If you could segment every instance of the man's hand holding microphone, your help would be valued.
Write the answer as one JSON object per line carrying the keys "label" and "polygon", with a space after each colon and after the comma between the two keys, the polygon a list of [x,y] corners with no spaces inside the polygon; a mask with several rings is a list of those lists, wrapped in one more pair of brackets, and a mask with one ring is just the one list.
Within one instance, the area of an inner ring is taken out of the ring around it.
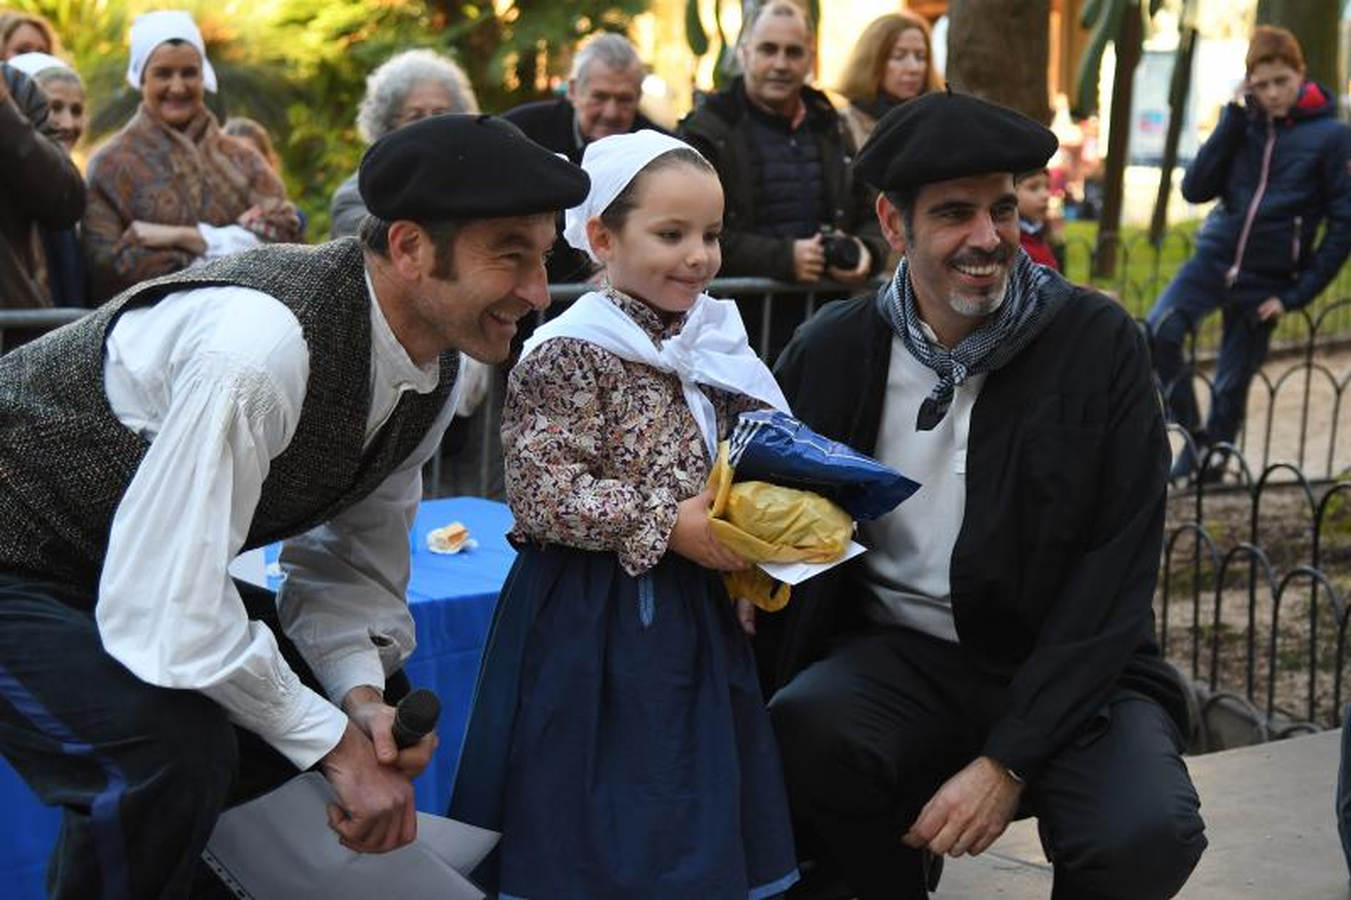
{"label": "man's hand holding microphone", "polygon": [[416,836],[416,811],[411,780],[425,769],[439,743],[434,728],[439,708],[434,694],[424,690],[412,692],[396,708],[386,704],[380,691],[370,686],[359,686],[348,692],[341,705],[350,722],[338,744],[320,761],[320,768],[338,796],[339,804],[329,805],[329,826],[338,834],[342,845],[358,852],[385,852],[412,842]]}

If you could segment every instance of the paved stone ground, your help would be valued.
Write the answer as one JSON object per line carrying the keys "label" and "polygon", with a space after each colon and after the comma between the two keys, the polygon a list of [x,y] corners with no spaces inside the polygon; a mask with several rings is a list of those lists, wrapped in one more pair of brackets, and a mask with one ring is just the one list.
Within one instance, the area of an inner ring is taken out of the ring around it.
{"label": "paved stone ground", "polygon": [[[1188,758],[1186,762],[1199,791],[1210,845],[1178,900],[1351,900],[1347,866],[1341,850],[1333,813],[1340,733],[1325,733]],[[1009,900],[1045,900],[1051,895],[1051,869],[1042,852],[1033,821],[1018,822],[982,857],[948,860],[936,898],[943,900],[998,898]]]}

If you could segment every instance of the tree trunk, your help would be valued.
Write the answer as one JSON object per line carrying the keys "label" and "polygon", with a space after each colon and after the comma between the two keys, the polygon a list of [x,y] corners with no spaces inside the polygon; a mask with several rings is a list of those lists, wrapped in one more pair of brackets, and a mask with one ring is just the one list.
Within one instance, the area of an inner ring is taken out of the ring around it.
{"label": "tree trunk", "polygon": [[[1175,57],[1169,96],[1170,115],[1160,169],[1160,181],[1149,230],[1149,241],[1156,250],[1161,246],[1167,222],[1167,206],[1171,195],[1172,175],[1177,162],[1182,123],[1185,118],[1191,87],[1193,58],[1198,35],[1187,12],[1184,12],[1184,20]],[[1189,0],[1186,9],[1190,12],[1191,4]]]}
{"label": "tree trunk", "polygon": [[1286,28],[1293,32],[1301,45],[1309,77],[1320,82],[1337,93],[1341,92],[1338,75],[1339,3],[1335,0],[1259,0],[1256,20],[1258,24],[1269,24]]}
{"label": "tree trunk", "polygon": [[1122,17],[1121,30],[1114,43],[1116,59],[1110,117],[1110,127],[1104,171],[1103,198],[1093,270],[1094,277],[1107,278],[1113,276],[1120,234],[1124,175],[1129,145],[1130,115],[1133,93],[1133,75],[1140,58],[1142,39],[1142,13],[1139,0],[1131,0]]}
{"label": "tree trunk", "polygon": [[1050,0],[951,0],[948,6],[949,24],[946,80],[953,88],[1017,110],[1047,125],[1051,120],[1047,81]]}

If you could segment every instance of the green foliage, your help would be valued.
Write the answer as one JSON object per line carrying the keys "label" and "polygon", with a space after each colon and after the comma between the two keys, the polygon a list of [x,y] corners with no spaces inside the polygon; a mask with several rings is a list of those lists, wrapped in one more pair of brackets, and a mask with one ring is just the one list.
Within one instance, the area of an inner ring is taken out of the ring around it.
{"label": "green foliage", "polygon": [[716,47],[712,46],[708,36],[703,27],[699,12],[700,0],[687,0],[685,20],[686,36],[687,43],[693,55],[701,57],[713,50],[715,61],[713,69],[714,89],[719,88],[730,78],[736,67],[735,48],[735,41],[729,41],[722,27],[721,15],[723,0],[713,0],[713,16],[716,39]]}
{"label": "green foliage", "polygon": [[[1351,496],[1343,491],[1339,491],[1327,500],[1323,516],[1322,532],[1324,545],[1330,547],[1335,543],[1345,547],[1351,542]],[[1337,482],[1351,481],[1351,471],[1344,471],[1338,475]]]}
{"label": "green foliage", "polygon": [[1092,277],[1092,252],[1096,245],[1097,223],[1089,221],[1072,221],[1065,224],[1066,258],[1066,277],[1076,283],[1092,284],[1117,296],[1134,316],[1144,316],[1153,300],[1190,255],[1193,238],[1199,223],[1192,221],[1173,226],[1157,252],[1148,244],[1146,228],[1127,227],[1122,230],[1118,262],[1113,277],[1105,279]]}
{"label": "green foliage", "polygon": [[[211,103],[218,116],[247,114],[271,130],[290,197],[308,214],[311,241],[328,236],[328,206],[333,191],[356,167],[364,150],[354,122],[368,73],[397,52],[424,46],[446,54],[466,69],[484,111],[498,112],[548,93],[550,84],[565,75],[572,46],[594,31],[626,31],[634,15],[647,9],[648,0],[514,0],[498,13],[490,0],[473,3],[450,0],[275,0],[262,4],[248,0],[176,0],[173,6],[191,11],[202,30],[221,90]],[[11,6],[45,16],[56,28],[67,54],[85,79],[93,115],[88,137],[95,143],[124,124],[140,98],[125,82],[128,30],[137,13],[165,6],[154,0],[8,0]]]}
{"label": "green foliage", "polygon": [[693,55],[702,57],[709,51],[709,42],[699,15],[699,0],[687,0],[685,15],[685,26],[687,43]]}

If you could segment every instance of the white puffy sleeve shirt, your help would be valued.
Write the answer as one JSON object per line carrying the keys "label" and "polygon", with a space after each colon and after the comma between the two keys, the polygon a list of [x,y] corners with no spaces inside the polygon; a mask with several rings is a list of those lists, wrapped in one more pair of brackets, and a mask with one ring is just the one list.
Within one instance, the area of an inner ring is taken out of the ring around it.
{"label": "white puffy sleeve shirt", "polygon": [[[151,307],[132,310],[118,318],[106,341],[104,375],[109,404],[118,419],[151,443],[114,516],[94,615],[106,650],[142,680],[161,686],[200,691],[224,707],[233,722],[257,733],[300,768],[309,768],[337,744],[348,721],[336,704],[355,685],[383,686],[384,680],[414,649],[414,627],[405,599],[409,568],[408,532],[421,494],[421,466],[435,450],[456,403],[452,396],[425,439],[373,493],[324,525],[287,542],[281,556],[287,582],[278,597],[280,622],[323,685],[327,699],[304,686],[282,657],[270,628],[249,618],[226,567],[243,546],[270,466],[294,436],[309,375],[309,352],[298,321],[288,308],[267,294],[239,287],[208,287],[173,293]],[[372,300],[371,406],[364,435],[368,444],[407,389],[427,394],[438,385],[437,362],[420,368],[411,361]]]}

